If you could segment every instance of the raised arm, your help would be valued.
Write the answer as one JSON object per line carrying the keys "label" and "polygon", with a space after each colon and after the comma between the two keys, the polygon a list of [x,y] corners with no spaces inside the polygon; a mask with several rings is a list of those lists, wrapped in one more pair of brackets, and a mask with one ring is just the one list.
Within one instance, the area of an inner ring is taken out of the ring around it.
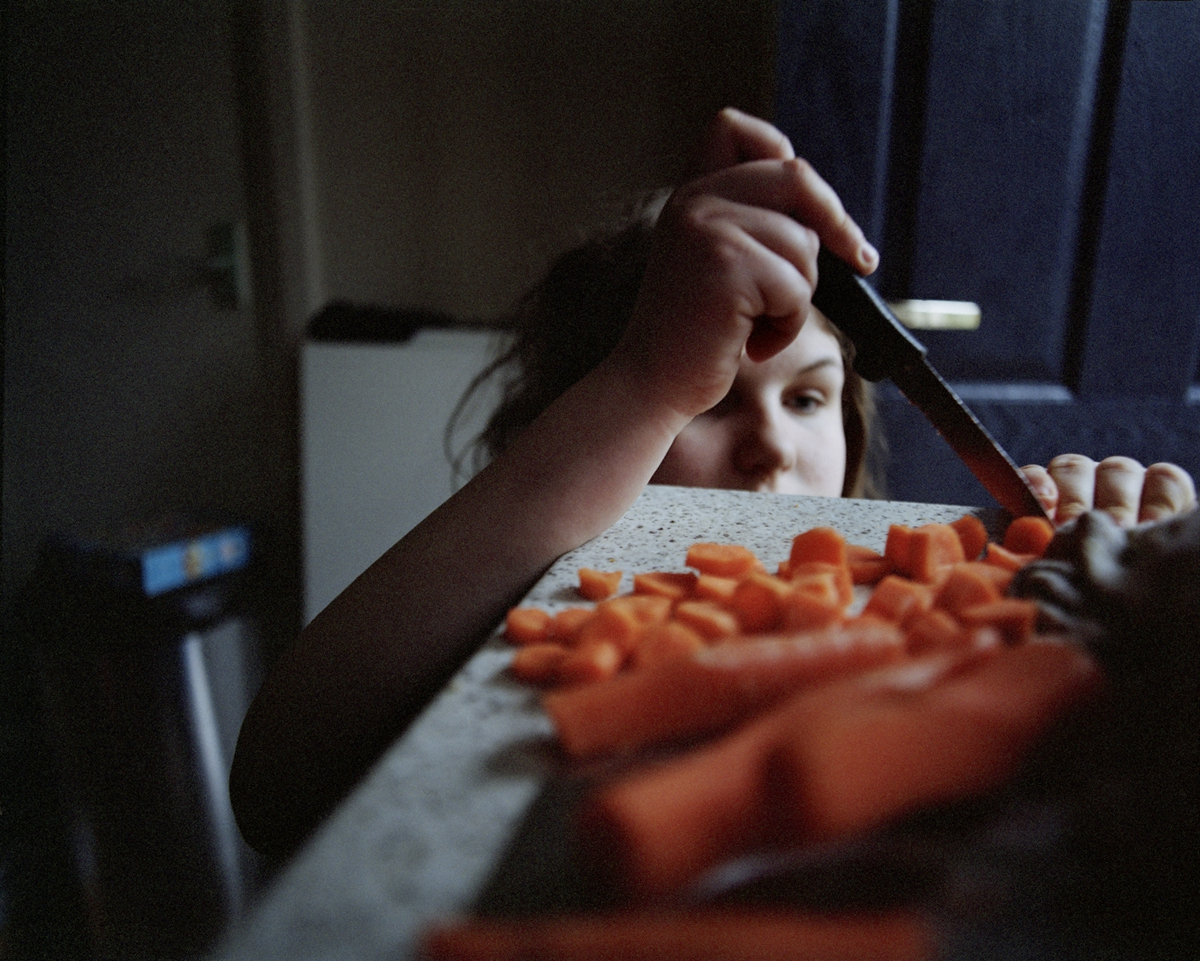
{"label": "raised arm", "polygon": [[875,255],[827,185],[773,136],[764,141],[742,114],[719,117],[715,137],[730,139],[738,156],[755,156],[754,161],[711,172],[676,192],[662,217],[645,283],[628,332],[612,355],[551,405],[510,448],[380,558],[313,620],[275,667],[244,721],[229,783],[237,820],[248,842],[263,852],[285,853],[294,848],[347,792],[554,559],[610,527],[639,495],[678,433],[692,417],[716,403],[729,388],[744,348],[764,358],[788,344],[808,315],[819,240],[872,268]]}

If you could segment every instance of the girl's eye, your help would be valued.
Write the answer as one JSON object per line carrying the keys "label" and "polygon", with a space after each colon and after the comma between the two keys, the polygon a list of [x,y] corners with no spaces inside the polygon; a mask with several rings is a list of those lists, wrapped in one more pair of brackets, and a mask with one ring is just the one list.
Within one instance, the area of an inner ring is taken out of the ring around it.
{"label": "girl's eye", "polygon": [[795,393],[784,396],[784,406],[795,413],[802,414],[814,413],[824,405],[824,398],[814,393]]}

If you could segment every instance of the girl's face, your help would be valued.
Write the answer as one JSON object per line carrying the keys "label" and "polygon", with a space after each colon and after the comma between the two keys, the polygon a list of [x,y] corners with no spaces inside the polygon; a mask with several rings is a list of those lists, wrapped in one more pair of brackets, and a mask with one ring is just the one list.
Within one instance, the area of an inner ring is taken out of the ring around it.
{"label": "girl's face", "polygon": [[760,364],[743,357],[735,380],[727,396],[715,407],[693,419],[678,436],[653,477],[652,483],[697,487],[830,496],[841,496],[846,466],[846,446],[841,400],[845,371],[840,346],[823,317],[814,311],[788,349]]}

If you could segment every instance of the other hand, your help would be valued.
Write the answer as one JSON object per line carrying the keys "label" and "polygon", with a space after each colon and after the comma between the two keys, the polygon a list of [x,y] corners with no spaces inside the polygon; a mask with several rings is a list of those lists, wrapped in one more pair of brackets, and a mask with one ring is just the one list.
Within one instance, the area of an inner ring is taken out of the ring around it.
{"label": "other hand", "polygon": [[1162,519],[1195,508],[1197,503],[1195,482],[1186,471],[1172,463],[1156,463],[1146,467],[1129,457],[1111,456],[1098,462],[1080,454],[1064,454],[1054,458],[1046,468],[1034,465],[1022,468],[1041,502],[1056,525],[1060,526],[1090,510],[1105,511],[1124,527]]}

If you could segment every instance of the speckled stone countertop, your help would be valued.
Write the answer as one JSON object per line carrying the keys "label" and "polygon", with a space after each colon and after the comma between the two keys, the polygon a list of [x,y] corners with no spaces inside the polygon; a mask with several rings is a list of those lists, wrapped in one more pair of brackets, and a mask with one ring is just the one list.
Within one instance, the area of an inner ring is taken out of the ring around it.
{"label": "speckled stone countertop", "polygon": [[[412,957],[420,932],[429,922],[474,908],[485,889],[496,886],[496,872],[556,768],[550,726],[532,691],[505,676],[511,650],[495,637],[486,643],[387,753],[373,771],[216,950],[213,958],[264,961],[275,959],[403,959]],[[739,543],[751,548],[770,567],[786,557],[793,536],[814,526],[833,526],[853,542],[882,550],[889,523],[949,522],[969,511],[964,507],[758,494],[651,486],[611,530],[560,559],[533,589],[525,601],[552,610],[581,603],[575,589],[580,566],[624,570],[623,591],[635,571],[680,569],[689,544],[700,540]],[[999,511],[971,508],[996,535],[1005,518]]]}

